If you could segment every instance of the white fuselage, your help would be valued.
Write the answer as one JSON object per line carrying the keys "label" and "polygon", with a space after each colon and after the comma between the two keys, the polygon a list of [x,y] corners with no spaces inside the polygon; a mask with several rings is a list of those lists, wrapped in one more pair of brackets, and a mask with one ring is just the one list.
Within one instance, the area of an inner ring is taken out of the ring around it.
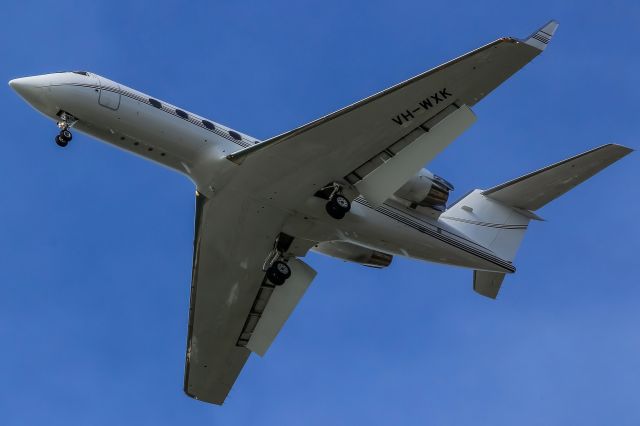
{"label": "white fuselage", "polygon": [[[123,149],[174,169],[188,176],[194,183],[201,194],[212,197],[234,179],[234,170],[241,166],[225,158],[230,154],[259,143],[256,139],[107,79],[91,73],[75,73],[67,72],[25,78],[12,81],[12,86],[33,106],[48,117],[58,121],[60,112],[65,112],[77,118],[74,128]],[[391,254],[476,269],[504,272],[514,272],[513,266],[442,221],[419,209],[412,209],[394,200],[389,200],[380,208],[372,208],[361,196],[355,199],[349,214],[342,220],[331,219],[324,211],[324,201],[309,194],[309,201],[297,211],[289,211],[289,219],[285,227],[293,235],[313,241],[346,241]]]}

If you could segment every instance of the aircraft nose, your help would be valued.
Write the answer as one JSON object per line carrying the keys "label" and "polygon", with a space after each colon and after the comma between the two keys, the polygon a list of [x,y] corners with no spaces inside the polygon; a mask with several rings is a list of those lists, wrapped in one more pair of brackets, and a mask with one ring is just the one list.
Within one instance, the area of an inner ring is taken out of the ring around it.
{"label": "aircraft nose", "polygon": [[24,77],[11,80],[9,84],[17,93],[26,98],[36,93],[40,93],[43,86],[49,85],[43,80],[42,76],[34,76],[30,77]]}
{"label": "aircraft nose", "polygon": [[48,79],[44,76],[33,76],[31,77],[26,77],[14,79],[9,82],[10,87],[14,90],[31,105],[38,109],[42,108],[46,104],[45,97],[44,88],[49,85]]}

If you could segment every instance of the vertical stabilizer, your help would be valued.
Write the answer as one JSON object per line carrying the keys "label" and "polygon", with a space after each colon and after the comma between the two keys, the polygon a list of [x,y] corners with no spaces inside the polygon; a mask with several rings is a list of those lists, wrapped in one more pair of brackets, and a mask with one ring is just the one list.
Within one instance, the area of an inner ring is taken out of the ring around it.
{"label": "vertical stabilizer", "polygon": [[[441,215],[440,219],[505,260],[512,262],[526,232],[530,220],[542,220],[533,212],[550,202],[630,153],[632,149],[620,145],[608,144],[559,162],[487,190],[476,189],[449,208]],[[489,297],[495,298],[504,277],[492,272],[474,271],[474,289],[479,293]]]}

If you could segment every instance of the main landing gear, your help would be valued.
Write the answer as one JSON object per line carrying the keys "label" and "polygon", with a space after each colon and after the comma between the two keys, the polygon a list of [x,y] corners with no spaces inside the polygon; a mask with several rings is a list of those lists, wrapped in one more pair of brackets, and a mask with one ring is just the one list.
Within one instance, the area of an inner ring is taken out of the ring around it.
{"label": "main landing gear", "polygon": [[290,267],[287,262],[288,256],[286,255],[293,241],[293,237],[284,233],[280,233],[275,239],[273,248],[265,260],[262,268],[266,273],[266,278],[272,285],[279,286],[283,285],[287,279],[291,276],[292,272]]}
{"label": "main landing gear", "polygon": [[278,260],[273,263],[267,270],[266,275],[269,281],[271,281],[274,285],[279,286],[283,284],[291,275],[291,270],[288,264],[283,261]]}
{"label": "main landing gear", "polygon": [[333,218],[338,220],[342,219],[351,208],[351,204],[348,198],[343,195],[342,190],[342,186],[338,183],[335,182],[328,185],[316,192],[315,196],[328,200],[325,206],[327,213]]}
{"label": "main landing gear", "polygon": [[59,134],[55,136],[55,141],[58,146],[62,147],[66,147],[71,140],[73,136],[69,128],[73,126],[77,121],[77,119],[71,115],[65,112],[61,112],[59,115],[60,119],[57,124],[57,125],[60,130]]}
{"label": "main landing gear", "polygon": [[338,193],[333,195],[326,204],[325,208],[328,214],[333,218],[338,220],[344,218],[347,212],[349,212],[351,206],[349,200],[341,194]]}

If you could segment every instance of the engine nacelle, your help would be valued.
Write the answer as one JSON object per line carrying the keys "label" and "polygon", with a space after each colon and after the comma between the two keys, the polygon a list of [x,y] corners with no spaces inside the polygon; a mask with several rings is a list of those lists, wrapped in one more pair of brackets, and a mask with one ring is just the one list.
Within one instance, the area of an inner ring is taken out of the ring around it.
{"label": "engine nacelle", "polygon": [[432,173],[426,169],[422,169],[417,175],[410,180],[394,193],[394,196],[410,203],[415,206],[429,207],[440,212],[445,211],[450,192],[454,189],[452,184],[440,177]]}
{"label": "engine nacelle", "polygon": [[326,255],[347,261],[358,263],[362,265],[377,268],[383,268],[388,266],[392,263],[393,256],[388,254],[347,242],[339,241],[331,241],[317,244],[312,250]]}

